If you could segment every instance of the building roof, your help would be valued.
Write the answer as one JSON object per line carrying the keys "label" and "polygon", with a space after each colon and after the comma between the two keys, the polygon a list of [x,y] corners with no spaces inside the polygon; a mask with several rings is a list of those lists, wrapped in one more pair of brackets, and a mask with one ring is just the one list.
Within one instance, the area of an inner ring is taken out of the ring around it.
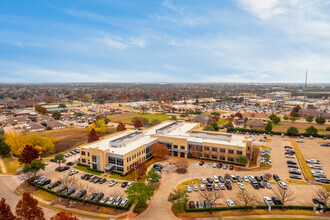
{"label": "building roof", "polygon": [[264,126],[264,124],[261,120],[257,119],[251,119],[247,121],[246,121],[245,125],[248,126],[265,127]]}
{"label": "building roof", "polygon": [[25,127],[29,130],[38,130],[42,129],[45,130],[45,127],[40,124],[35,122],[32,122]]}
{"label": "building roof", "polygon": [[66,125],[56,120],[52,121],[47,122],[47,126],[50,126],[51,128],[60,127],[66,127]]}
{"label": "building roof", "polygon": [[208,122],[210,118],[209,116],[205,114],[200,114],[202,115],[198,115],[191,119],[190,121],[195,122],[203,123],[207,123]]}

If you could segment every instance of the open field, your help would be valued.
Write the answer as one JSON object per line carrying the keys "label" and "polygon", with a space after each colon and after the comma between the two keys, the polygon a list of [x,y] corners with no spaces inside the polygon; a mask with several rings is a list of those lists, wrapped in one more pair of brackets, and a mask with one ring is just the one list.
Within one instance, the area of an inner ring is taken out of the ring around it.
{"label": "open field", "polygon": [[302,122],[298,122],[284,121],[282,120],[278,125],[274,125],[273,123],[273,131],[282,132],[286,132],[288,128],[293,126],[294,127],[298,128],[298,129],[300,133],[304,133],[306,128],[313,126],[319,130],[319,134],[330,134],[330,132],[325,130],[330,125],[323,124],[325,125],[319,125],[315,123],[311,123],[305,122],[307,123]]}
{"label": "open field", "polygon": [[12,174],[16,174],[17,169],[23,166],[19,164],[18,159],[14,158],[13,158],[10,156],[5,156],[7,157],[2,157],[2,159],[5,165],[7,172],[7,173]]}
{"label": "open field", "polygon": [[165,120],[169,119],[169,117],[168,115],[160,114],[138,113],[124,113],[122,114],[118,114],[107,116],[111,121],[116,122],[122,122],[126,124],[130,124],[132,123],[131,120],[135,117],[143,117],[148,119],[150,123],[153,119],[157,119],[161,122],[165,121]]}

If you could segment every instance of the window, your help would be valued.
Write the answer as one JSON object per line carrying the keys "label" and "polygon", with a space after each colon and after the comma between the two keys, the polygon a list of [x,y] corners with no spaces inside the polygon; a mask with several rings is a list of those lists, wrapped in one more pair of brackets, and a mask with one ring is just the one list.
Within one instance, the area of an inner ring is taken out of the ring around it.
{"label": "window", "polygon": [[228,150],[229,155],[230,154],[233,154],[234,152],[234,150]]}
{"label": "window", "polygon": [[230,157],[228,157],[228,161],[234,161],[234,159]]}
{"label": "window", "polygon": [[180,156],[180,157],[184,158],[185,157],[185,153],[182,153],[181,151]]}
{"label": "window", "polygon": [[97,165],[95,164],[92,165],[93,169],[97,169]]}
{"label": "window", "polygon": [[242,155],[242,151],[237,151],[237,155]]}
{"label": "window", "polygon": [[212,155],[212,159],[217,159],[217,155]]}
{"label": "window", "polygon": [[185,150],[185,146],[181,146],[181,150]]}
{"label": "window", "polygon": [[123,172],[124,171],[122,167],[117,167],[117,171]]}
{"label": "window", "polygon": [[117,165],[123,166],[123,159],[117,159]]}
{"label": "window", "polygon": [[97,162],[97,157],[93,155],[92,156],[92,162]]}
{"label": "window", "polygon": [[177,145],[173,145],[174,150],[175,149],[178,149],[178,146]]}
{"label": "window", "polygon": [[86,159],[82,159],[82,163],[86,163]]}
{"label": "window", "polygon": [[178,152],[174,152],[174,156],[178,156]]}
{"label": "window", "polygon": [[225,156],[220,156],[220,160],[225,160]]}
{"label": "window", "polygon": [[116,164],[116,159],[112,157],[109,157],[108,160],[109,163],[112,164]]}
{"label": "window", "polygon": [[127,158],[127,162],[129,162],[129,158]]}
{"label": "window", "polygon": [[81,155],[86,155],[85,151],[81,151]]}
{"label": "window", "polygon": [[226,151],[226,150],[221,148],[220,151],[221,153],[225,153]]}
{"label": "window", "polygon": [[90,160],[88,160],[88,164],[90,164]]}
{"label": "window", "polygon": [[88,151],[88,156],[90,156],[90,153]]}
{"label": "window", "polygon": [[127,170],[129,170],[129,166],[127,166]]}
{"label": "window", "polygon": [[206,158],[209,158],[209,154],[204,154],[205,159]]}
{"label": "window", "polygon": [[217,148],[214,148],[213,146],[212,151],[217,152]]}
{"label": "window", "polygon": [[208,151],[209,149],[209,147],[204,147],[204,150]]}

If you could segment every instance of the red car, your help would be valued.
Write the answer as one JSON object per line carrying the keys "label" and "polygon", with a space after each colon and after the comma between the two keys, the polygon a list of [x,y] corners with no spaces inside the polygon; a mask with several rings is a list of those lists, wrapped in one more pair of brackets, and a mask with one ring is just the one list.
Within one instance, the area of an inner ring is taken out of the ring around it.
{"label": "red car", "polygon": [[189,201],[188,205],[190,209],[196,208],[195,203],[194,201]]}
{"label": "red car", "polygon": [[201,167],[204,163],[204,161],[200,161],[199,164]]}
{"label": "red car", "polygon": [[232,170],[234,169],[234,166],[230,165],[232,166],[229,166],[229,169]]}

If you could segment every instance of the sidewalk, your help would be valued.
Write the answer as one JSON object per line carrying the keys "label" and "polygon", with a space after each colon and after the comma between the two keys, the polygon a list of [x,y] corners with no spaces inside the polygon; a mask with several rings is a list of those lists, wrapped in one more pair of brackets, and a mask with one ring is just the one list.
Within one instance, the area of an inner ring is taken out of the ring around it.
{"label": "sidewalk", "polygon": [[5,166],[2,159],[1,154],[0,157],[0,166],[3,174],[8,174]]}

